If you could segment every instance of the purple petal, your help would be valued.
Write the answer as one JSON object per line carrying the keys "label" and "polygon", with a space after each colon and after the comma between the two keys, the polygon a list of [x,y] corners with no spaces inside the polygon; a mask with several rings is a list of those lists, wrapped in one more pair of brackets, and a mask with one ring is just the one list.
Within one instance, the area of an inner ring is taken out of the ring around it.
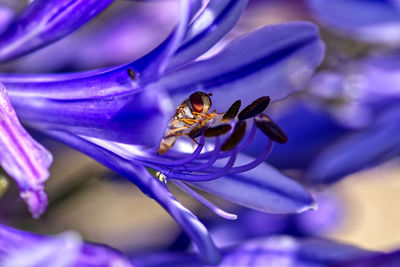
{"label": "purple petal", "polygon": [[398,133],[400,130],[400,109],[398,106],[389,110],[382,114],[381,118],[370,126],[357,132],[349,134],[342,139],[325,149],[316,159],[313,163],[307,175],[310,183],[317,184],[333,183],[347,175],[365,168],[375,166],[382,162],[395,156],[400,150],[400,137]]}
{"label": "purple petal", "polygon": [[400,13],[397,5],[393,1],[387,0],[373,0],[369,1],[351,0],[338,0],[334,1],[318,0],[308,0],[309,7],[317,19],[332,29],[351,38],[356,38],[365,41],[376,43],[382,42],[387,43],[394,43],[399,44],[400,40]]}
{"label": "purple petal", "polygon": [[400,96],[399,76],[400,72],[400,66],[399,62],[400,54],[397,50],[384,53],[376,53],[372,56],[362,61],[355,65],[354,76],[359,75],[359,81],[353,87],[357,97],[356,100],[361,100],[367,103],[376,102],[380,100],[386,101],[394,98],[398,99]]}
{"label": "purple petal", "polygon": [[209,49],[231,30],[236,23],[247,4],[248,0],[220,0],[216,1],[210,1],[200,14],[191,24],[189,28],[185,39],[171,60],[168,66],[171,69],[175,67],[180,66],[196,58],[201,55]]}
{"label": "purple petal", "polygon": [[[299,267],[322,266],[343,266],[343,264],[355,259],[374,257],[380,257],[386,254],[361,249],[353,246],[337,243],[328,240],[318,239],[298,239],[287,236],[277,236],[265,238],[255,239],[240,244],[222,249],[222,261],[219,266],[294,266]],[[189,254],[175,253],[166,253],[164,254],[153,254],[149,256],[135,258],[132,260],[134,265],[147,267],[158,266],[204,266],[193,257]],[[376,266],[387,266],[385,265],[373,265]],[[384,260],[379,263],[386,263]]]}
{"label": "purple petal", "polygon": [[400,264],[400,251],[399,250],[389,253],[384,253],[368,255],[364,257],[361,257],[357,259],[353,259],[346,262],[341,263],[340,267],[372,267],[379,266],[392,267],[399,266]]}
{"label": "purple petal", "polygon": [[169,60],[177,50],[186,34],[188,26],[193,15],[199,9],[201,5],[199,0],[180,0],[180,11],[178,23],[173,33],[169,37],[166,41],[165,41],[159,46],[148,54],[135,62],[129,64],[135,69],[146,69],[145,75],[142,79],[158,79],[168,66]]}
{"label": "purple petal", "polygon": [[[178,48],[186,34],[188,25],[193,15],[200,6],[200,0],[180,0],[180,11],[177,25],[174,30],[166,40],[148,54],[135,61],[123,66],[116,66],[102,69],[64,74],[37,74],[33,75],[29,74],[14,74],[0,75],[0,80],[13,88],[13,90],[21,90],[24,92],[40,92],[44,95],[56,98],[86,98],[102,96],[111,92],[115,93],[130,90],[129,81],[126,81],[126,70],[129,67],[135,70],[142,85],[157,80],[158,76],[162,74],[166,67],[171,57]],[[86,84],[90,89],[85,88],[83,92],[77,93],[79,85]],[[103,75],[108,74],[108,82],[97,75]],[[63,84],[68,81],[67,87]],[[44,88],[45,86],[47,90],[40,90]],[[59,95],[59,91],[64,92]]]}
{"label": "purple petal", "polygon": [[195,215],[188,210],[178,201],[172,195],[165,186],[148,174],[149,178],[149,181],[151,181],[151,189],[154,195],[153,198],[161,204],[180,225],[183,229],[189,236],[197,247],[200,253],[200,257],[205,260],[209,264],[217,264],[220,260],[220,256],[218,251],[214,244],[209,235],[206,227],[199,221]]}
{"label": "purple petal", "polygon": [[87,266],[112,266],[131,267],[132,265],[125,255],[113,248],[106,245],[97,244],[85,242],[83,245],[79,259],[76,265]]}
{"label": "purple petal", "polygon": [[[320,99],[324,99],[331,100],[337,98],[343,98],[349,102],[347,105],[359,106],[366,109],[372,108],[374,103],[386,102],[400,98],[400,80],[399,76],[400,72],[400,54],[398,50],[390,50],[388,51],[379,51],[358,60],[349,60],[340,64],[337,71],[321,71],[313,77],[310,85],[312,94],[316,96]],[[357,116],[357,121],[347,122],[348,126],[355,126],[351,124],[360,124],[359,121],[368,122],[368,118],[359,118],[364,114],[359,113]],[[350,114],[344,116],[339,121],[347,120]],[[365,108],[359,104],[369,104]],[[368,123],[361,123],[365,125]],[[338,116],[337,119],[341,118]]]}
{"label": "purple petal", "polygon": [[69,70],[72,66],[75,71],[101,68],[105,66],[114,66],[122,63],[126,63],[128,59],[135,59],[139,58],[153,49],[159,44],[164,41],[170,33],[172,28],[176,23],[179,7],[175,1],[165,1],[149,3],[134,4],[126,3],[126,1],[117,1],[112,6],[110,11],[113,15],[105,16],[99,19],[94,19],[86,26],[63,39],[61,42],[57,42],[6,65],[8,70],[12,70],[25,73],[45,73],[63,70]]}
{"label": "purple petal", "polygon": [[0,6],[0,33],[6,28],[11,21],[14,15],[14,13],[12,9],[4,6]]}
{"label": "purple petal", "polygon": [[[88,155],[107,167],[126,177],[143,191],[147,195],[155,200],[165,209],[166,209],[196,245],[199,251],[200,257],[209,264],[216,264],[219,260],[219,253],[208,233],[204,225],[188,210],[179,202],[178,202],[168,190],[165,184],[163,184],[154,177],[150,175],[144,167],[113,152],[94,143],[77,136],[65,132],[55,131],[46,131],[47,134]],[[99,140],[100,143],[104,141]]]}
{"label": "purple petal", "polygon": [[27,8],[14,20],[0,37],[0,61],[7,61],[22,56],[40,48],[50,43],[60,39],[80,27],[102,11],[114,1],[112,0],[36,0],[31,2]]}
{"label": "purple petal", "polygon": [[318,204],[318,209],[314,211],[306,212],[297,215],[291,216],[292,221],[295,221],[295,225],[298,231],[306,235],[310,236],[314,236],[318,235],[320,236],[328,234],[337,229],[345,222],[346,215],[344,202],[343,204],[338,196],[331,193],[324,192],[316,194],[316,201]]}
{"label": "purple petal", "polygon": [[127,143],[151,146],[158,144],[163,136],[165,128],[170,117],[170,112],[167,101],[168,97],[163,94],[163,89],[153,84],[141,90],[136,90],[129,93],[105,97],[98,99],[86,99],[66,100],[36,97],[29,97],[29,102],[26,101],[27,97],[26,94],[19,96],[14,91],[10,95],[11,100],[21,119],[33,126],[43,128],[61,129],[79,134]]}
{"label": "purple petal", "polygon": [[302,89],[309,78],[322,59],[324,51],[324,47],[318,36],[317,29],[313,24],[304,22],[294,22],[265,27],[239,38],[232,42],[219,53],[212,58],[190,64],[183,68],[167,74],[161,81],[167,88],[174,101],[178,106],[192,91],[201,90],[213,93],[213,99],[217,99],[213,104],[217,110],[227,109],[236,99],[241,99],[244,104],[248,104],[258,97],[268,95],[273,100],[281,99],[297,90]]}
{"label": "purple petal", "polygon": [[[328,112],[319,108],[312,101],[292,101],[287,103],[287,109],[279,109],[279,114],[273,117],[276,122],[285,132],[289,138],[286,144],[276,146],[267,160],[272,165],[280,169],[305,169],[310,165],[313,158],[320,153],[322,149],[332,142],[336,140],[347,131],[332,119]],[[250,155],[255,156],[259,155],[262,151],[262,147],[265,142],[265,135],[259,133],[246,152]]]}
{"label": "purple petal", "polygon": [[400,10],[400,0],[389,0],[392,4]]}
{"label": "purple petal", "polygon": [[237,211],[238,219],[234,224],[221,224],[212,217],[209,229],[214,241],[218,247],[224,247],[234,245],[247,240],[254,238],[283,234],[289,234],[295,236],[312,236],[328,234],[339,227],[344,220],[345,216],[344,207],[337,197],[332,194],[324,194],[316,193],[316,198],[318,205],[318,210],[309,211],[299,214],[287,214],[289,215],[267,213],[243,208]]}
{"label": "purple petal", "polygon": [[28,205],[33,217],[38,218],[45,210],[47,203],[47,197],[44,191],[44,182],[48,179],[49,173],[48,169],[52,161],[52,156],[47,150],[33,139],[24,129],[19,122],[13,109],[8,99],[4,86],[0,84],[0,164],[4,169],[17,183],[21,191],[21,196]]}
{"label": "purple petal", "polygon": [[[73,73],[49,74],[4,74],[0,75],[0,81],[4,83],[8,90],[11,99],[17,97],[24,98],[28,97],[37,98],[44,98],[66,100],[80,100],[95,99],[105,97],[109,97],[128,92],[135,92],[146,85],[139,77],[136,80],[132,80],[128,75],[126,66],[118,67],[80,72]],[[138,72],[136,69],[138,77],[142,73]]]}
{"label": "purple petal", "polygon": [[0,261],[3,266],[43,266],[47,267],[56,266],[116,266],[127,267],[131,265],[127,259],[119,252],[109,247],[95,244],[84,243],[77,233],[68,232],[55,236],[42,236],[35,234],[18,230],[0,224]]}
{"label": "purple petal", "polygon": [[[257,167],[244,173],[227,175],[211,181],[191,183],[197,187],[233,202],[246,207],[272,213],[287,213],[302,212],[311,209],[315,209],[316,205],[310,193],[298,183],[284,175],[280,172],[267,164],[263,163]],[[239,154],[237,158],[238,162],[251,162],[252,158]]]}
{"label": "purple petal", "polygon": [[[72,74],[48,75],[3,75],[0,80],[4,82],[9,89],[11,99],[19,115],[35,127],[60,128],[79,134],[109,139],[132,144],[151,145],[158,144],[164,133],[163,129],[170,116],[170,112],[166,110],[167,98],[159,88],[152,90],[157,85],[151,85],[142,90],[148,83],[154,82],[166,66],[168,59],[178,47],[185,33],[192,14],[198,5],[198,1],[185,1],[181,0],[181,18],[176,29],[170,38],[148,55],[138,61],[132,63],[138,76],[136,80],[132,80],[128,75],[126,66],[113,69],[109,69]],[[26,103],[26,97],[30,97],[30,101]],[[32,108],[37,112],[31,112]]]}
{"label": "purple petal", "polygon": [[273,237],[262,239],[258,239],[250,241],[232,248],[228,248],[223,251],[223,259],[222,264],[228,266],[234,263],[245,266],[261,266],[265,265],[278,266],[331,266],[336,263],[339,263],[345,260],[371,254],[376,254],[373,252],[368,252],[353,246],[345,245],[328,241],[315,239],[303,240],[290,237],[280,236],[282,237]]}

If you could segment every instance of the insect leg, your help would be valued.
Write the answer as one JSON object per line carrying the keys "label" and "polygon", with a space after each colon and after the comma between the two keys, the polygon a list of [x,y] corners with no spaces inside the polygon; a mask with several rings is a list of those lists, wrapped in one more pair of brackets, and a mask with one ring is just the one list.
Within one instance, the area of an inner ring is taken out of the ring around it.
{"label": "insect leg", "polygon": [[180,120],[188,124],[193,124],[198,122],[198,120],[194,119],[182,119]]}
{"label": "insect leg", "polygon": [[169,130],[169,133],[173,133],[178,132],[182,130],[184,130],[189,128],[192,126],[181,126],[183,127],[176,128]]}

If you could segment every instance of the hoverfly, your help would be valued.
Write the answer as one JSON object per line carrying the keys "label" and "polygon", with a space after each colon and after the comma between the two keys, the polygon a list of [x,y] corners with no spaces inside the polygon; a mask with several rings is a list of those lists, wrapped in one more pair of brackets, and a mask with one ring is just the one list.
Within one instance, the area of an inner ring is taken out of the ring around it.
{"label": "hoverfly", "polygon": [[[238,120],[231,135],[222,146],[221,150],[225,151],[231,149],[238,144],[244,135],[246,128],[246,124],[245,120],[257,116],[266,109],[270,101],[270,97],[261,97],[256,100],[245,108],[239,113],[241,102],[240,100],[235,101],[225,113],[216,113],[216,111],[209,112],[212,104],[210,96],[213,95],[198,91],[190,95],[188,99],[184,100],[178,108],[169,123],[164,137],[161,142],[158,149],[158,154],[164,154],[172,147],[180,136],[187,136],[197,143],[195,138],[203,134],[206,137],[220,136],[230,131],[232,127],[228,122],[238,116]],[[263,117],[256,122],[257,127],[261,127],[260,129],[271,138],[280,142],[278,137],[282,137],[284,134],[277,125],[273,123],[271,119],[265,119],[266,115],[262,113]],[[215,127],[211,127],[216,121],[221,123]]]}
{"label": "hoverfly", "polygon": [[213,94],[207,94],[199,91],[190,95],[188,99],[184,100],[178,108],[169,123],[166,131],[165,136],[162,140],[158,149],[158,154],[164,154],[171,148],[179,137],[186,135],[193,139],[199,135],[204,127],[214,118],[218,115],[215,111],[209,112],[212,104],[210,96]]}

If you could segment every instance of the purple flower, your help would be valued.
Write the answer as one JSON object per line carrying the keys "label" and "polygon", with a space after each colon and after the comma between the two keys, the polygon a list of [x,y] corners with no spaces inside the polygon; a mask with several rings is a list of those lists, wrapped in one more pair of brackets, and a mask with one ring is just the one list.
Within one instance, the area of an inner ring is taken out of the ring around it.
{"label": "purple flower", "polygon": [[317,184],[324,183],[332,183],[349,174],[362,169],[375,166],[392,158],[398,155],[400,141],[397,137],[398,127],[398,122],[400,119],[400,107],[397,105],[386,110],[369,126],[360,131],[355,131],[348,134],[343,137],[324,150],[315,160],[307,175],[310,182]]}
{"label": "purple flower", "polygon": [[[399,66],[398,35],[394,33],[400,30],[399,1],[369,1],[355,0],[331,1],[310,0],[306,2],[313,16],[328,29],[349,38],[343,39],[331,34],[326,34],[328,49],[322,69],[314,75],[309,86],[308,94],[299,97],[297,101],[283,103],[275,117],[276,121],[287,133],[290,137],[287,144],[275,148],[268,160],[275,166],[281,169],[299,169],[298,178],[306,183],[318,185],[333,183],[355,172],[376,166],[399,156],[399,141],[396,137],[398,115],[399,85]],[[249,150],[251,155],[259,154],[262,140],[255,140]],[[348,40],[355,37],[359,42]]]}
{"label": "purple flower", "polygon": [[4,86],[0,83],[0,146],[1,150],[0,157],[0,164],[4,169],[17,183],[21,191],[20,196],[27,204],[33,216],[37,218],[45,211],[47,204],[47,197],[44,191],[44,184],[49,175],[48,168],[52,161],[52,157],[50,153],[30,136],[21,125],[10,103]]}
{"label": "purple flower", "polygon": [[[128,1],[114,1],[105,14],[101,14],[98,19],[93,19],[77,31],[63,38],[61,42],[56,42],[27,55],[12,61],[1,67],[9,72],[19,72],[36,73],[84,70],[116,65],[127,62],[130,59],[135,59],[150,51],[165,39],[176,22],[177,5],[176,1],[143,1],[133,4]],[[6,20],[8,14],[4,14]]]}
{"label": "purple flower", "polygon": [[[4,225],[0,225],[0,262],[2,266],[58,266],[62,267],[75,266],[198,266],[205,266],[193,254],[175,253],[155,253],[131,256],[130,260],[118,251],[108,246],[85,242],[75,232],[67,232],[53,236],[44,236],[15,229]],[[395,266],[400,262],[399,252],[384,253],[366,250],[352,246],[318,238],[296,238],[288,236],[272,236],[272,237],[249,240],[233,246],[222,248],[222,260],[219,266],[241,265],[246,266],[262,265],[277,266],[390,266]]]}
{"label": "purple flower", "polygon": [[[375,51],[361,58],[352,60],[348,59],[338,64],[334,64],[331,70],[318,72],[313,78],[310,87],[310,94],[305,98],[289,105],[286,111],[281,111],[277,120],[291,138],[285,146],[281,146],[272,153],[269,159],[276,166],[280,168],[298,168],[303,170],[302,178],[310,184],[327,184],[335,182],[354,172],[373,167],[399,156],[399,141],[396,134],[399,117],[399,107],[398,102],[400,89],[398,85],[399,69],[398,59],[399,55],[397,51],[391,51],[379,52]],[[289,162],[285,154],[290,151],[294,151]],[[253,153],[257,153],[257,147],[253,147]],[[262,142],[255,140],[254,145]]]}
{"label": "purple flower", "polygon": [[[6,29],[0,34],[0,60],[4,61],[12,59],[28,53],[62,37],[79,27],[106,7],[112,1],[77,1],[73,3],[66,1],[42,1],[38,0],[31,3],[20,15],[10,22],[13,13],[8,9],[3,8],[0,14],[0,28],[3,29],[7,25]],[[50,153],[43,147],[30,137],[20,124],[11,105],[5,88],[1,83],[0,88],[0,109],[1,135],[0,143],[1,149],[0,164],[10,176],[15,179],[21,191],[21,197],[28,205],[33,217],[37,218],[44,212],[47,205],[47,197],[44,191],[44,184],[48,177],[48,168],[52,160]]]}
{"label": "purple flower", "polygon": [[73,232],[67,232],[54,236],[43,236],[15,229],[0,224],[0,262],[1,266],[22,266],[27,267],[32,266],[58,266],[62,267],[75,266],[116,266],[127,267],[132,265],[125,256],[121,253],[107,246],[91,243],[84,242],[79,235]]}
{"label": "purple flower", "polygon": [[357,39],[363,41],[374,43],[399,44],[400,22],[400,16],[399,1],[395,0],[374,0],[370,1],[358,0],[341,0],[335,1],[313,0],[307,0],[310,9],[315,18],[331,29],[348,37]]}
{"label": "purple flower", "polygon": [[[247,147],[258,129],[254,124],[240,145],[222,153],[220,138],[205,143],[204,135],[200,137],[199,145],[194,152],[182,149],[177,145],[164,156],[157,155],[157,148],[163,136],[169,120],[178,106],[194,92],[199,90],[212,94],[213,107],[219,112],[226,111],[233,102],[239,99],[246,105],[259,97],[269,95],[273,101],[281,99],[302,88],[322,59],[323,45],[314,26],[309,23],[297,22],[265,27],[235,40],[214,56],[201,60],[195,60],[209,49],[230,30],[238,19],[247,1],[211,1],[195,19],[191,18],[199,6],[199,1],[182,1],[178,25],[165,42],[144,57],[126,65],[88,72],[67,74],[13,75],[1,75],[0,79],[6,86],[13,105],[21,119],[27,124],[79,150],[126,177],[167,210],[196,244],[203,259],[211,263],[218,263],[219,255],[206,229],[197,218],[174,198],[166,186],[166,181],[170,180],[217,213],[227,218],[236,218],[220,210],[191,189],[185,182],[242,205],[264,211],[276,213],[300,212],[314,207],[314,202],[309,192],[299,184],[263,162],[272,148],[273,140],[265,141],[265,149],[255,160],[239,153]],[[158,179],[151,175],[146,167],[157,171]],[[40,20],[48,15],[39,12],[36,19]],[[51,34],[53,30],[50,26],[45,32]],[[200,153],[204,147],[208,151]]]}
{"label": "purple flower", "polygon": [[[273,237],[254,239],[235,246],[227,247],[222,249],[222,260],[219,266],[275,266],[284,267],[297,266],[295,267],[324,266],[395,266],[399,264],[400,260],[399,252],[385,253],[365,250],[357,247],[317,238],[299,239],[287,236],[273,236]],[[159,254],[153,253],[148,255],[133,257],[132,261],[135,266],[144,266],[148,267],[153,266],[205,266],[190,254],[174,253]]]}
{"label": "purple flower", "polygon": [[54,0],[47,1],[43,0],[33,1],[15,18],[1,35],[0,42],[0,61],[4,62],[27,54],[50,43],[60,39],[78,28],[87,22],[102,11],[106,7],[114,1],[112,0]]}

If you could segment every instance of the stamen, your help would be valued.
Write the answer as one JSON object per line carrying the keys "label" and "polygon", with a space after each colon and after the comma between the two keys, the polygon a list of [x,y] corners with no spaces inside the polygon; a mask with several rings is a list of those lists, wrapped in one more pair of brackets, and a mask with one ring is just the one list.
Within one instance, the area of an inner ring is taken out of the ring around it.
{"label": "stamen", "polygon": [[262,113],[254,119],[256,126],[267,136],[273,140],[279,143],[286,143],[288,140],[288,138],[284,132],[271,118],[266,115]]}
{"label": "stamen", "polygon": [[216,138],[215,144],[215,148],[213,152],[212,156],[209,160],[209,161],[204,164],[199,164],[190,167],[191,170],[196,171],[202,170],[211,166],[215,163],[218,158],[220,151],[220,140],[218,136]]}
{"label": "stamen", "polygon": [[236,124],[234,129],[232,133],[229,138],[225,141],[221,148],[222,151],[227,151],[232,149],[238,145],[238,144],[242,139],[245,133],[246,127],[246,122],[244,121],[238,121]]}
{"label": "stamen", "polygon": [[270,98],[269,96],[265,96],[260,98],[259,98],[245,108],[239,113],[238,118],[240,120],[245,120],[256,116],[262,112],[266,109],[270,102]]}
{"label": "stamen", "polygon": [[204,146],[205,141],[205,137],[203,136],[202,136],[198,145],[193,153],[186,157],[181,159],[177,159],[171,160],[165,159],[165,157],[157,156],[150,157],[150,156],[143,157],[139,156],[135,157],[135,160],[139,160],[143,162],[155,163],[163,165],[171,166],[182,165],[184,164],[192,161],[199,156]]}
{"label": "stamen", "polygon": [[174,181],[172,182],[185,192],[191,196],[213,212],[223,218],[230,220],[236,220],[238,215],[229,213],[219,208],[192,189],[184,183],[180,181]]}
{"label": "stamen", "polygon": [[274,142],[270,139],[268,139],[268,143],[265,149],[261,155],[255,160],[247,164],[241,166],[233,167],[230,169],[228,173],[232,174],[236,173],[240,173],[248,171],[256,167],[260,164],[265,161],[265,160],[270,154],[272,150]]}
{"label": "stamen", "polygon": [[220,141],[219,137],[216,137],[215,146],[210,159],[206,162],[205,163],[194,160],[192,164],[188,165],[179,166],[168,168],[177,171],[186,171],[190,170],[191,172],[195,171],[199,171],[209,167],[213,165],[219,157],[218,158],[220,151]]}
{"label": "stamen", "polygon": [[250,145],[254,138],[256,134],[257,130],[256,125],[255,127],[254,122],[250,133],[248,137],[242,144],[238,146],[238,150],[239,152],[244,150]]}
{"label": "stamen", "polygon": [[234,102],[228,110],[223,116],[221,121],[224,122],[228,122],[236,117],[239,111],[241,105],[241,101],[239,100],[238,100]]}
{"label": "stamen", "polygon": [[230,131],[232,127],[231,126],[230,124],[223,124],[215,127],[209,128],[205,130],[204,135],[206,137],[214,137],[222,135]]}
{"label": "stamen", "polygon": [[172,171],[180,172],[184,171],[188,172],[190,169],[190,172],[202,170],[211,166],[215,163],[218,158],[218,156],[220,152],[220,141],[219,137],[216,137],[215,145],[215,149],[210,159],[206,162],[202,164],[198,163],[187,166],[186,165],[173,167],[169,166],[167,170],[167,168],[162,168],[154,164],[148,163],[144,163],[149,167],[153,169],[158,170],[159,170],[159,173],[168,173]]}
{"label": "stamen", "polygon": [[[207,181],[215,179],[220,177],[226,174],[233,165],[236,159],[237,153],[237,149],[235,149],[231,152],[231,156],[226,165],[222,168],[217,169],[211,173],[206,175],[198,175],[190,173],[191,174],[183,174],[179,172],[171,171],[165,170],[167,171],[161,171],[165,174],[171,179],[176,179],[190,181]],[[157,167],[156,167],[157,170],[161,168]]]}
{"label": "stamen", "polygon": [[[240,152],[244,150],[250,145],[254,138],[257,132],[257,128],[253,122],[253,125],[249,135],[248,136],[245,140],[245,141],[241,143],[238,147],[238,152]],[[209,158],[214,152],[213,150],[212,152],[209,152],[203,153],[197,158],[202,159]],[[230,152],[224,152],[220,154],[219,158],[224,158],[230,156]]]}

